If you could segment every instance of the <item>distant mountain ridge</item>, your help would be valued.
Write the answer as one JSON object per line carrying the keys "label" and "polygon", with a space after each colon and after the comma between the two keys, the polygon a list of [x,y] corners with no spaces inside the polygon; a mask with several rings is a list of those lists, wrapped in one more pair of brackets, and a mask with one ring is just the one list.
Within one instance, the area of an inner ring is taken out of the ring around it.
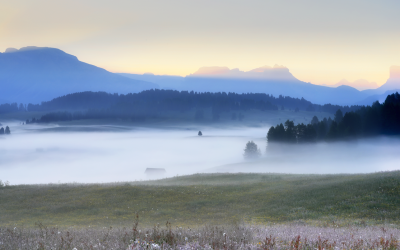
{"label": "distant mountain ridge", "polygon": [[[161,76],[149,74],[137,75],[139,74],[120,74],[133,79],[144,79],[150,82],[158,83],[161,88],[165,88],[179,90],[203,92],[224,92],[247,93],[264,93],[271,94],[275,96],[283,95],[298,98],[304,98],[316,104],[325,104],[329,103],[339,105],[357,105],[361,103],[365,104],[366,102],[378,97],[389,90],[393,90],[400,89],[400,71],[400,67],[392,66],[390,69],[390,77],[386,83],[377,89],[369,89],[360,91],[353,87],[341,84],[335,88],[331,87],[311,84],[299,80],[292,75],[288,69],[282,66],[276,65],[272,67],[265,66],[246,72],[241,71],[237,69],[230,69],[226,67],[203,67],[194,73],[184,77]],[[367,104],[371,105],[373,101]]]}
{"label": "distant mountain ridge", "polygon": [[370,82],[364,79],[359,79],[355,81],[351,82],[350,82],[345,79],[343,79],[337,83],[333,85],[325,85],[323,86],[334,87],[338,87],[344,85],[352,87],[360,91],[366,90],[369,89],[376,89],[379,87],[377,83],[375,82]]}
{"label": "distant mountain ridge", "polygon": [[362,102],[371,96],[377,96],[391,90],[400,89],[400,67],[396,66],[391,67],[390,77],[386,83],[379,88],[360,91],[354,88],[344,85],[334,88],[317,85],[301,81],[295,78],[286,67],[276,65],[272,67],[266,66],[245,72],[238,69],[230,69],[226,67],[203,67],[196,72],[186,77],[174,76],[160,76],[148,74],[141,75],[133,74],[115,74],[98,67],[79,61],[78,58],[55,48],[26,47],[18,50],[11,48],[7,49],[5,53],[0,53],[0,98],[1,102],[38,103],[71,93],[90,91],[104,91],[110,93],[135,93],[145,90],[158,88],[185,91],[208,92],[262,93],[270,94],[276,96],[288,96],[296,98],[304,98],[316,104],[354,105]]}
{"label": "distant mountain ridge", "polygon": [[0,53],[0,84],[1,88],[0,97],[1,100],[10,102],[37,103],[70,93],[88,91],[104,91],[112,93],[122,93],[139,92],[144,90],[158,87],[157,84],[131,79],[109,72],[101,68],[79,61],[77,57],[66,53],[58,49],[43,47],[31,47],[20,48],[19,50],[11,48],[7,49],[5,53]]}
{"label": "distant mountain ridge", "polygon": [[311,84],[299,80],[294,77],[287,68],[277,65],[273,67],[262,67],[252,71],[244,72],[237,69],[230,70],[225,67],[205,67],[201,68],[196,72],[185,77],[168,78],[167,76],[123,74],[120,74],[133,79],[144,79],[150,82],[157,82],[162,88],[166,87],[160,80],[162,79],[172,81],[169,85],[172,89],[179,90],[203,92],[224,92],[247,93],[265,93],[277,96],[283,95],[298,98],[304,98],[316,104],[325,104],[330,103],[340,105],[350,105],[357,101],[363,100],[368,96],[357,90],[351,87],[345,86],[341,86],[337,88],[333,88]]}
{"label": "distant mountain ridge", "polygon": [[296,81],[297,79],[290,73],[289,69],[283,66],[279,65],[274,65],[274,67],[266,66],[261,67],[245,72],[246,71],[241,71],[237,68],[231,70],[226,67],[203,67],[194,73],[189,75],[188,77],[200,77],[213,78],[236,79],[240,79],[275,80]]}

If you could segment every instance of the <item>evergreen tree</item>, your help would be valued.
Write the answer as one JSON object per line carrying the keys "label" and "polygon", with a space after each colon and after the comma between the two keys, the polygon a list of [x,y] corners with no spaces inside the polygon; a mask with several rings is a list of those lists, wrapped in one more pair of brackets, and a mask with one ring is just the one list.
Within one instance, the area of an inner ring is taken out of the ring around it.
{"label": "evergreen tree", "polygon": [[1,127],[0,130],[0,135],[4,134],[5,132],[3,127]]}
{"label": "evergreen tree", "polygon": [[271,126],[267,134],[266,139],[267,137],[267,142],[272,142],[276,141],[276,134],[275,127],[273,126]]}
{"label": "evergreen tree", "polygon": [[6,134],[11,134],[11,132],[8,126],[6,126],[5,133]]}
{"label": "evergreen tree", "polygon": [[287,120],[285,123],[285,128],[286,142],[293,143],[297,142],[296,141],[296,133],[294,123],[295,122]]}
{"label": "evergreen tree", "polygon": [[334,121],[332,121],[331,125],[326,137],[327,140],[332,140],[330,141],[338,139],[339,136],[337,123]]}
{"label": "evergreen tree", "polygon": [[354,112],[349,112],[344,115],[344,116],[342,120],[339,124],[339,130],[340,134],[346,137],[357,137],[361,135],[362,133],[362,120],[360,115]]}
{"label": "evergreen tree", "polygon": [[198,133],[198,136],[202,136],[202,132],[200,130]]}
{"label": "evergreen tree", "polygon": [[314,116],[311,121],[311,124],[315,126],[319,123],[319,120],[317,116]]}
{"label": "evergreen tree", "polygon": [[327,120],[325,117],[324,120],[319,123],[317,127],[317,140],[319,140],[320,141],[325,139],[327,132]]}
{"label": "evergreen tree", "polygon": [[244,150],[244,158],[247,159],[252,159],[260,157],[261,154],[259,148],[258,150],[258,146],[252,141],[249,141],[246,145],[245,149]]}
{"label": "evergreen tree", "polygon": [[341,110],[339,109],[338,109],[335,114],[334,117],[334,121],[338,124],[342,121],[343,117],[343,114]]}

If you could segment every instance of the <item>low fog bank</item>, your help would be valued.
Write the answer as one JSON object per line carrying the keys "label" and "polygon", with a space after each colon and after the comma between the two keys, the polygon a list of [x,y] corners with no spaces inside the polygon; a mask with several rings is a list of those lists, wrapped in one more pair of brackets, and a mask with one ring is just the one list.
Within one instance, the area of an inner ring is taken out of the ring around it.
{"label": "low fog bank", "polygon": [[[398,164],[400,157],[400,140],[396,138],[379,138],[343,143],[305,145],[286,147],[266,151],[266,136],[269,126],[256,128],[218,128],[204,127],[198,128],[178,127],[166,129],[150,129],[119,126],[76,126],[36,125],[23,126],[16,123],[9,123],[12,135],[0,137],[0,180],[8,181],[12,184],[67,183],[77,182],[87,183],[123,182],[148,179],[144,172],[148,168],[165,168],[167,177],[206,172],[262,172],[291,173],[363,173],[399,169]],[[261,148],[262,158],[250,162],[243,159],[243,151],[246,144],[251,139]],[[204,133],[202,137],[197,136],[198,129]]]}
{"label": "low fog bank", "polygon": [[12,134],[0,139],[0,180],[7,180],[12,184],[60,183],[75,182],[87,183],[132,181],[149,179],[144,173],[147,168],[165,168],[167,177],[197,173],[215,166],[242,161],[243,148],[248,140],[255,140],[261,144],[265,143],[264,137],[268,128],[240,129],[228,129],[199,128],[204,133],[202,137],[197,136],[198,131],[190,128],[148,129],[117,126],[61,126],[25,125],[11,124]]}
{"label": "low fog bank", "polygon": [[244,172],[281,173],[304,174],[336,174],[369,173],[383,171],[391,171],[400,169],[400,138],[396,137],[374,137],[376,138],[362,139],[353,141],[309,144],[291,145],[270,145],[264,153],[263,157],[250,161],[244,161],[232,164],[228,164],[208,169],[207,172],[229,172],[233,173]]}

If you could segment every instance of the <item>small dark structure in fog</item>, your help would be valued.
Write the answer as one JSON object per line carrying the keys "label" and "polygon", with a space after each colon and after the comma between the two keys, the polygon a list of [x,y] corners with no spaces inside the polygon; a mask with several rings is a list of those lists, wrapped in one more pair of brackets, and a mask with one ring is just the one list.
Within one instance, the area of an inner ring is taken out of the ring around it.
{"label": "small dark structure in fog", "polygon": [[152,178],[150,179],[157,178],[161,178],[165,177],[166,171],[164,168],[146,168],[145,173],[147,177],[148,178]]}
{"label": "small dark structure in fog", "polygon": [[202,136],[202,132],[200,130],[198,133],[198,136]]}

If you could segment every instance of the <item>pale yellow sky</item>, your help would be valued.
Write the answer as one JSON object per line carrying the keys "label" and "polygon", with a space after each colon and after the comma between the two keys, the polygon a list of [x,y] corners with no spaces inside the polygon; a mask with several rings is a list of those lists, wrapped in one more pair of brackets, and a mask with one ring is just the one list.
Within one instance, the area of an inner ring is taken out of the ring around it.
{"label": "pale yellow sky", "polygon": [[400,65],[400,0],[357,0],[353,1],[289,0],[276,1],[258,0],[241,1],[235,0],[192,0],[144,1],[122,0],[118,1],[98,0],[51,0],[15,0],[2,1],[0,11],[0,51],[9,47],[40,46],[55,47],[77,56],[80,60],[115,72],[138,73],[151,72],[156,74],[187,75],[204,66],[226,66],[230,68],[238,68],[245,71],[262,66],[278,64],[288,67],[294,76],[301,80],[318,84],[333,84],[343,79],[353,81],[360,79],[376,82],[381,85],[388,79],[390,65]]}

